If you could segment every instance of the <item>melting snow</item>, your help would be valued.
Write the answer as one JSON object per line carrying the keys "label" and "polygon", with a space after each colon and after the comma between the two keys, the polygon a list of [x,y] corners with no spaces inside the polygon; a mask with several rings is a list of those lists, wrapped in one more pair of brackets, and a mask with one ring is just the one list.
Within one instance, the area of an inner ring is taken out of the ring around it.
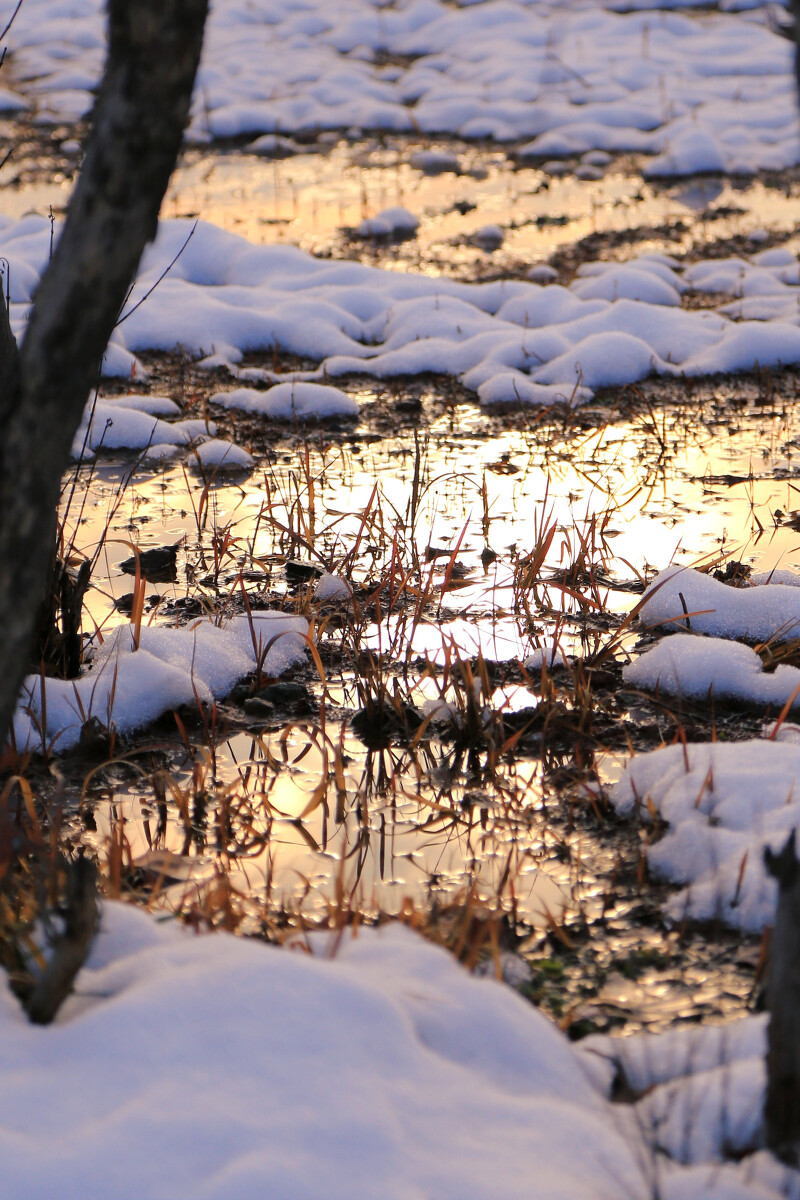
{"label": "melting snow", "polygon": [[[745,173],[794,165],[799,149],[790,42],[770,29],[766,10],[751,2],[723,3],[722,8],[755,9],[742,14],[708,13],[699,18],[667,10],[700,6],[700,0],[610,0],[602,7],[580,0],[567,6],[507,0],[451,5],[444,0],[402,0],[389,6],[365,0],[332,0],[311,7],[303,0],[216,0],[211,12],[189,136],[196,141],[253,134],[291,135],[302,131],[372,129],[413,134],[447,133],[466,138],[525,141],[521,156],[551,159],[597,151],[632,151],[652,155],[650,175],[722,170]],[[35,120],[44,125],[77,120],[89,111],[103,59],[104,31],[100,0],[77,0],[57,6],[50,0],[25,0],[10,35],[12,91],[0,96],[5,109],[33,105]],[[655,11],[612,11],[645,7]]]}
{"label": "melting snow", "polygon": [[611,792],[612,803],[623,813],[638,812],[647,821],[651,807],[669,825],[666,834],[648,848],[649,866],[660,876],[683,887],[668,901],[668,911],[673,918],[717,919],[750,933],[757,933],[773,920],[777,887],[763,866],[762,851],[766,843],[778,850],[791,830],[800,823],[800,742],[795,731],[788,730],[783,740],[749,740],[739,743],[703,743],[667,746],[633,758]]}
{"label": "melting snow", "polygon": [[[205,365],[224,366],[243,384],[279,384],[263,393],[249,386],[217,394],[219,402],[283,419],[357,413],[356,401],[328,385],[328,379],[354,373],[380,378],[434,372],[457,377],[486,404],[578,402],[591,398],[592,389],[635,382],[651,374],[697,376],[800,362],[800,268],[794,256],[762,254],[752,260],[700,263],[684,271],[667,256],[645,255],[624,266],[591,263],[568,287],[512,280],[474,284],[378,269],[355,262],[323,262],[293,247],[256,245],[202,222],[167,277],[114,333],[106,370],[138,372],[137,351],[183,348],[198,356],[211,355]],[[163,423],[125,404],[101,400],[93,424],[90,445],[139,447],[214,435],[199,422]],[[28,217],[17,223],[0,219],[0,249],[12,264],[11,279],[35,280],[49,253],[50,225],[44,218]],[[183,246],[192,225],[184,221],[165,221],[144,259],[133,302],[151,286]],[[736,304],[769,302],[770,318],[737,320],[738,314],[680,308],[681,294],[696,286],[728,295],[735,282],[744,298]],[[267,369],[237,366],[245,352],[277,348],[320,364],[288,381]],[[12,321],[18,334],[24,327],[29,303],[12,301]]]}
{"label": "melting snow", "polygon": [[298,381],[289,383],[278,384],[264,391],[246,387],[214,394],[210,399],[223,407],[257,414],[277,420],[314,419],[337,415],[354,416],[358,414],[359,407],[356,401],[340,389],[319,384]]}
{"label": "melting snow", "polygon": [[755,586],[732,587],[708,575],[689,568],[670,567],[658,575],[644,594],[639,620],[646,626],[659,626],[754,641],[786,640],[800,636],[800,576],[787,572],[755,577],[765,581]]}
{"label": "melting snow", "polygon": [[235,617],[222,629],[205,620],[185,628],[142,626],[138,649],[134,648],[133,626],[117,627],[96,652],[89,670],[76,680],[45,679],[46,724],[43,728],[42,683],[40,676],[27,677],[14,719],[14,737],[18,749],[40,749],[43,743],[59,752],[77,745],[84,723],[93,716],[105,726],[112,723],[122,735],[140,729],[172,709],[226,696],[238,680],[255,669],[258,661],[263,675],[280,675],[305,658],[308,621],[271,610]]}
{"label": "melting snow", "polygon": [[[592,1039],[578,1049],[541,1014],[502,983],[469,975],[446,953],[398,924],[345,936],[334,959],[326,936],[313,940],[314,956],[220,933],[201,936],[161,923],[133,907],[105,903],[100,936],[70,998],[51,1028],[30,1026],[7,987],[0,994],[1,1136],[5,1195],[90,1200],[117,1196],[292,1199],[323,1195],[333,1198],[434,1195],[443,1200],[517,1200],[522,1194],[554,1200],[659,1196],[779,1200],[786,1177],[764,1154],[746,1155],[742,1163],[722,1168],[719,1161],[731,1143],[747,1152],[760,1138],[763,1020],[748,1018],[723,1035],[708,1029],[664,1038]],[[656,1083],[652,1092],[631,1109],[607,1100],[614,1062],[620,1060],[638,1081]],[[691,1165],[683,1168],[652,1150],[656,1138]],[[648,1071],[647,1063],[663,1064],[669,1053],[671,1070]],[[688,1118],[692,1137],[680,1140]],[[729,1190],[717,1190],[722,1174]]]}

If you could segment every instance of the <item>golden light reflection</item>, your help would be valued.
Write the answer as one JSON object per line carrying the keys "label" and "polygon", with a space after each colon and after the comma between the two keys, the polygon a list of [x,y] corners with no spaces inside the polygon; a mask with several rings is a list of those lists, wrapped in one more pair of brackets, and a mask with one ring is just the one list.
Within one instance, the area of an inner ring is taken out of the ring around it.
{"label": "golden light reflection", "polygon": [[[797,205],[796,185],[768,187],[758,179],[738,187],[727,181],[704,180],[659,187],[643,182],[636,160],[619,159],[600,179],[581,180],[572,175],[549,177],[538,168],[520,165],[502,152],[456,142],[441,145],[459,161],[459,171],[429,175],[411,167],[409,160],[417,145],[404,138],[317,145],[280,160],[235,150],[186,150],[173,178],[161,212],[164,217],[200,217],[257,243],[287,242],[323,255],[342,245],[342,229],[352,228],[387,206],[410,207],[421,220],[418,236],[380,256],[384,266],[436,275],[509,259],[546,260],[556,249],[593,234],[631,234],[631,244],[637,252],[682,248],[767,227],[793,232]],[[19,183],[4,192],[4,212],[14,220],[30,212],[62,214],[73,184],[61,174],[45,180],[35,162],[19,162]],[[485,224],[498,224],[507,232],[501,253],[489,254],[473,243],[474,234]],[[361,254],[370,256],[370,245],[359,244]]]}
{"label": "golden light reflection", "polygon": [[[300,726],[291,736],[238,734],[217,750],[215,780],[202,779],[209,821],[202,837],[191,836],[179,819],[157,820],[154,800],[123,790],[111,802],[96,806],[94,841],[103,847],[121,828],[131,862],[161,878],[166,904],[207,883],[220,863],[236,887],[243,887],[256,904],[270,892],[272,901],[294,912],[307,895],[309,917],[344,893],[355,911],[398,913],[405,900],[448,896],[472,886],[488,898],[498,895],[512,860],[516,904],[531,923],[543,923],[547,913],[559,917],[569,900],[568,881],[540,868],[547,832],[529,821],[525,809],[503,804],[503,789],[493,796],[470,788],[457,762],[447,756],[421,763],[402,750],[367,751],[353,739],[346,740],[344,777],[319,790],[328,778],[330,762]],[[212,816],[224,791],[232,832],[246,826],[251,852],[220,845]],[[515,796],[529,795],[531,805],[540,796],[539,769],[535,763],[518,763],[515,774]],[[189,785],[189,775],[177,774],[174,786]]]}
{"label": "golden light reflection", "polygon": [[[212,486],[204,527],[198,528],[197,512],[203,484],[176,467],[140,473],[120,495],[124,467],[110,463],[78,475],[79,501],[73,497],[70,516],[77,552],[91,556],[102,542],[87,603],[93,620],[103,631],[127,618],[115,607],[134,582],[118,568],[134,547],[180,543],[176,581],[149,585],[147,619],[164,620],[165,604],[201,590],[217,606],[244,568],[263,593],[287,591],[281,564],[287,557],[309,557],[303,542],[313,544],[318,562],[335,571],[344,560],[353,583],[369,586],[386,567],[397,528],[436,595],[447,575],[448,591],[441,603],[453,634],[471,654],[478,639],[492,658],[511,657],[522,652],[515,587],[521,563],[553,529],[540,574],[537,615],[546,625],[548,610],[576,611],[567,570],[576,563],[595,569],[602,585],[592,605],[625,612],[636,598],[614,586],[677,562],[693,563],[725,553],[741,556],[763,571],[800,562],[800,533],[783,519],[800,507],[800,492],[793,480],[792,417],[777,422],[754,411],[739,415],[739,427],[702,442],[684,435],[675,416],[660,443],[641,421],[626,421],[578,436],[537,440],[525,431],[507,430],[482,439],[434,425],[425,445],[424,478],[413,513],[408,506],[415,459],[409,454],[398,455],[392,439],[373,442],[356,456],[348,443],[334,454],[309,444],[306,461],[314,479],[312,504],[307,481],[290,458],[237,483]],[[427,653],[424,626],[417,627],[415,652]],[[458,573],[448,575],[450,556],[457,546]],[[364,538],[364,512],[368,507],[373,524]],[[225,554],[214,556],[225,533]]]}

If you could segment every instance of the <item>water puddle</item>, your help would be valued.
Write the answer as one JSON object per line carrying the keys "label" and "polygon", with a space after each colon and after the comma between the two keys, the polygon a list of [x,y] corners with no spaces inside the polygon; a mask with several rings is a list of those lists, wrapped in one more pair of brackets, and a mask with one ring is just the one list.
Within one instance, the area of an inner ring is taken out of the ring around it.
{"label": "water puddle", "polygon": [[[163,210],[168,217],[200,215],[255,242],[287,241],[315,254],[347,253],[346,231],[391,206],[407,207],[421,220],[416,236],[390,249],[376,247],[381,263],[434,274],[470,271],[503,262],[535,262],[548,259],[555,251],[594,235],[611,235],[616,246],[630,245],[629,253],[668,249],[674,253],[701,252],[704,243],[762,230],[786,234],[795,230],[798,192],[793,182],[771,187],[759,179],[740,184],[711,179],[665,186],[646,184],[633,160],[613,161],[590,181],[574,175],[575,164],[563,164],[564,175],[517,163],[498,150],[446,143],[433,151],[456,160],[459,170],[430,174],[411,165],[418,148],[400,141],[351,145],[343,141],[328,150],[269,161],[238,153],[187,156],[172,182]],[[500,253],[480,245],[479,232],[486,226],[499,225],[505,235]],[[357,241],[350,251],[369,258],[370,245]]]}
{"label": "water puddle", "polygon": [[[543,261],[585,239],[594,240],[590,258],[610,247],[618,258],[652,250],[702,254],[704,244],[766,232],[780,238],[794,232],[800,184],[790,179],[734,181],[712,178],[653,185],[642,179],[639,161],[625,157],[591,169],[577,162],[540,165],[518,163],[497,148],[447,142],[431,147],[433,158],[456,168],[430,172],[414,165],[421,146],[398,138],[304,146],[287,158],[272,158],[236,150],[187,150],[173,177],[161,214],[167,217],[200,217],[257,243],[287,242],[321,256],[356,257],[401,269],[474,278]],[[68,200],[74,163],[63,162],[44,179],[34,159],[18,162],[15,182],[4,190],[5,212],[15,219],[30,211],[62,213]],[[364,220],[393,205],[408,207],[421,222],[415,236],[393,245],[348,236]],[[503,233],[502,247],[491,248],[477,236],[485,226],[499,226]]]}
{"label": "water puddle", "polygon": [[[213,764],[172,772],[172,788],[180,789],[190,820],[176,819],[174,791],[168,820],[155,795],[121,789],[110,803],[96,806],[94,844],[103,847],[121,822],[133,864],[168,886],[162,899],[184,903],[194,887],[199,895],[216,865],[223,865],[233,887],[242,893],[251,922],[270,907],[304,914],[313,922],[337,902],[365,915],[399,914],[405,905],[448,901],[472,888],[484,898],[503,893],[503,875],[510,872],[522,918],[539,925],[550,912],[560,919],[569,901],[568,881],[541,869],[546,842],[552,840],[540,816],[537,830],[532,817],[541,805],[540,769],[533,763],[520,763],[499,788],[480,782],[462,755],[429,746],[417,753],[392,748],[371,752],[336,722],[329,729],[338,742],[327,744],[317,725],[299,722],[289,733],[240,733],[216,747]],[[226,837],[221,839],[220,810],[225,812]]]}
{"label": "water puddle", "polygon": [[[401,529],[404,554],[430,583],[436,604],[417,623],[403,652],[436,655],[445,637],[473,656],[479,644],[485,657],[504,660],[528,652],[531,619],[552,637],[554,612],[565,613],[573,623],[589,611],[630,609],[646,571],[727,553],[743,557],[760,571],[800,565],[800,535],[791,516],[800,506],[794,466],[799,430],[791,405],[765,408],[756,402],[755,385],[744,382],[698,391],[688,405],[671,410],[660,409],[586,430],[500,429],[473,406],[462,405],[431,421],[417,447],[373,432],[368,401],[362,423],[349,435],[311,436],[301,455],[282,454],[244,480],[205,482],[181,467],[138,471],[127,484],[128,467],[108,461],[77,472],[66,515],[80,553],[91,556],[101,547],[87,601],[92,621],[104,631],[127,618],[118,606],[133,582],[119,567],[133,549],[179,543],[174,579],[150,585],[147,604],[163,610],[199,592],[216,606],[245,569],[256,593],[284,598],[289,588],[284,561],[304,558],[335,571],[345,563],[352,586],[368,590],[398,553],[395,531]],[[369,646],[395,652],[406,631],[396,622],[369,631]],[[526,571],[534,556],[537,568],[537,603],[525,608]],[[436,390],[430,384],[422,395],[423,408]]]}

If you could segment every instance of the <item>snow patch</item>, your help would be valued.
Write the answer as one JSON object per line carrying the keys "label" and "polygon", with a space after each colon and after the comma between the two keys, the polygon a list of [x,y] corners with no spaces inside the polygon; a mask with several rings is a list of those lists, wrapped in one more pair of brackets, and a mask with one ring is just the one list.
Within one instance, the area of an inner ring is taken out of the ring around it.
{"label": "snow patch", "polygon": [[800,744],[796,741],[749,740],[738,743],[703,743],[667,746],[633,758],[610,793],[613,805],[623,813],[637,812],[646,821],[652,808],[669,827],[667,833],[647,849],[650,867],[658,876],[683,886],[668,902],[667,910],[674,919],[721,919],[733,927],[754,934],[773,920],[777,891],[775,881],[766,873],[762,854],[765,843],[779,850],[791,830],[800,823]]}

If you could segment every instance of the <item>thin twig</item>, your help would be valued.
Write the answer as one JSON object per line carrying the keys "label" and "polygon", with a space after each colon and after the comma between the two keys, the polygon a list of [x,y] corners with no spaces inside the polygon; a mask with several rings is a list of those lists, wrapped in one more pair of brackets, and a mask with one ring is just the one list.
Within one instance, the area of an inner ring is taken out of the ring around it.
{"label": "thin twig", "polygon": [[119,317],[114,328],[118,328],[125,321],[148,299],[163,280],[184,252],[196,230],[199,221],[196,220],[184,243],[171,261],[149,289],[131,309],[123,315]]}

